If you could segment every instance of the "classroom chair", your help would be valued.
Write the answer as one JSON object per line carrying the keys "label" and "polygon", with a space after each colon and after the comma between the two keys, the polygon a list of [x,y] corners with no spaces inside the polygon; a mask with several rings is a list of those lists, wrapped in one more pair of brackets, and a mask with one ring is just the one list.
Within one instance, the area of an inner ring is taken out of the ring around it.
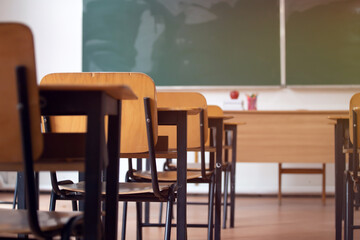
{"label": "classroom chair", "polygon": [[[235,174],[236,176],[235,168],[229,160],[229,151],[232,151],[232,154],[235,154],[235,160],[236,158],[236,149],[232,149],[232,144],[233,140],[232,131],[225,129],[226,126],[237,126],[239,123],[224,123],[224,129],[225,134],[223,134],[224,138],[223,146],[224,154],[222,169],[224,173],[224,189],[223,212],[223,229],[227,228],[226,227],[227,217],[227,208],[231,206],[231,211],[230,215],[232,220],[234,219],[235,207]],[[223,110],[219,106],[213,105],[208,105],[208,117],[224,117]],[[211,146],[214,146],[209,142],[215,142],[215,137],[214,133],[212,129],[208,129],[208,133],[210,137],[207,140],[205,144],[205,152],[215,152],[215,148]],[[188,163],[188,171],[201,171],[201,165],[198,161],[198,152],[195,152],[195,163]],[[164,169],[169,170],[169,169],[174,170],[176,169],[176,164],[172,163],[170,158],[164,163]],[[231,181],[230,202],[228,202],[229,182],[229,177]],[[209,168],[209,163],[205,163],[205,169],[208,170]],[[159,222],[161,222],[162,216],[162,211],[160,211]],[[234,225],[234,221],[231,221],[231,227],[235,226]],[[159,209],[162,210],[162,204]],[[201,155],[201,159],[205,158]]]}
{"label": "classroom chair", "polygon": [[[159,92],[157,96],[158,98],[158,108],[171,109],[191,107],[199,109],[200,114],[192,115],[188,115],[187,122],[187,151],[200,151],[202,155],[201,164],[201,168],[196,171],[187,171],[187,183],[205,183],[209,184],[208,215],[207,224],[188,224],[188,227],[204,227],[208,228],[208,239],[212,239],[213,217],[213,209],[214,187],[215,181],[213,163],[207,170],[205,166],[205,159],[204,155],[205,149],[205,142],[208,136],[206,129],[208,128],[207,113],[207,106],[206,99],[200,93],[184,92]],[[175,127],[169,126],[159,126],[159,136],[167,136],[168,140],[168,145],[169,151],[176,151],[176,131]],[[128,181],[136,181],[141,182],[150,180],[151,176],[149,171],[143,171],[130,168],[127,175],[128,177]],[[159,181],[168,182],[172,182],[176,181],[176,171],[172,171],[175,169],[167,169],[167,171],[159,172],[158,175]],[[160,224],[145,223],[145,226],[159,226]],[[212,161],[214,164],[214,156],[212,154]],[[124,206],[124,213],[126,213],[126,206]]]}
{"label": "classroom chair", "polygon": [[359,126],[360,122],[360,93],[356,93],[358,94],[353,95],[350,101],[349,114],[349,129],[350,141],[352,144],[352,149],[347,151],[353,157],[349,159],[349,170],[345,171],[345,204],[344,239],[347,240],[353,240],[353,230],[360,229],[360,225],[354,225],[354,209],[355,205],[354,202],[358,202],[359,195],[356,193],[360,193],[359,172],[359,158],[360,136],[360,130]]}
{"label": "classroom chair", "polygon": [[[224,138],[223,146],[224,154],[222,169],[224,173],[224,183],[223,218],[223,229],[225,229],[227,224],[227,217],[228,207],[230,207],[230,227],[234,227],[235,205],[235,191],[236,161],[236,137],[237,125],[244,123],[236,123],[224,122],[224,130],[225,134],[223,134]],[[219,106],[213,105],[208,105],[208,113],[209,117],[225,117],[223,110]],[[228,202],[229,188],[229,179],[230,181],[230,202]],[[231,150],[232,160],[234,161],[229,162],[229,153]],[[233,117],[227,116],[229,119]],[[233,143],[235,139],[235,144]]]}
{"label": "classroom chair", "polygon": [[[57,73],[47,75],[42,79],[41,84],[47,85],[52,84],[67,84],[84,85],[93,84],[114,85],[123,84],[129,86],[138,98],[137,100],[127,101],[122,104],[120,157],[125,158],[137,157],[139,154],[148,157],[150,164],[150,172],[151,180],[146,183],[128,182],[119,184],[119,201],[132,201],[136,202],[137,210],[137,235],[138,239],[142,239],[141,211],[140,206],[141,202],[167,202],[168,206],[165,228],[165,239],[170,239],[172,215],[172,208],[175,197],[175,189],[173,183],[159,183],[160,179],[157,172],[155,154],[155,148],[158,138],[157,107],[156,91],[154,82],[150,77],[142,73]],[[55,209],[56,199],[72,200],[75,211],[77,207],[75,201],[83,199],[84,189],[84,182],[74,183],[67,181],[57,181],[55,173],[52,173],[52,198],[50,206],[51,210]],[[51,132],[84,132],[85,128],[84,119],[80,117],[51,117],[48,121],[48,126]],[[102,192],[105,197],[106,191],[104,186]],[[125,235],[121,236],[124,240]],[[78,144],[81,145],[80,139]]]}
{"label": "classroom chair", "polygon": [[25,179],[25,193],[27,206],[27,210],[0,209],[0,234],[32,234],[39,238],[51,239],[55,236],[62,235],[62,239],[67,239],[74,227],[82,222],[82,215],[79,213],[66,213],[37,211],[37,199],[34,175],[34,165],[46,164],[46,159],[43,158],[44,143],[43,136],[40,129],[40,114],[38,88],[36,82],[36,74],[33,39],[31,31],[27,26],[15,23],[0,23],[0,80],[1,84],[0,93],[0,127],[1,131],[0,140],[0,169],[7,171],[23,171]]}

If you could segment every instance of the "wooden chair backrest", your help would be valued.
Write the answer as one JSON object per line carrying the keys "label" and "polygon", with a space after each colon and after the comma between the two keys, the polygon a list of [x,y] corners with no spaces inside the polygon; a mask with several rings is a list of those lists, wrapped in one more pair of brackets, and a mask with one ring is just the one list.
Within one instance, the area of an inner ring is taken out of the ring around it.
{"label": "wooden chair backrest", "polygon": [[[151,104],[151,111],[154,135],[154,142],[157,143],[157,118],[156,95],[156,91],[154,82],[148,75],[141,73],[128,73],[122,72],[110,73],[55,73],[47,75],[42,79],[41,84],[67,84],[87,85],[91,84],[104,85],[125,85],[129,86],[138,98],[137,100],[122,101],[121,132],[121,153],[129,153],[148,152],[148,146],[144,107],[144,98],[146,97],[150,98]],[[54,132],[86,132],[86,121],[85,117],[71,117],[63,116],[61,117],[55,117],[50,120],[51,124],[51,130]]]}
{"label": "wooden chair backrest", "polygon": [[[349,119],[349,129],[350,139],[352,143],[353,141],[353,109],[359,107],[360,107],[360,93],[357,93],[353,95],[350,101],[349,114],[350,114]],[[357,120],[357,139],[358,147],[360,147],[360,116],[360,112],[358,109]]]}
{"label": "wooden chair backrest", "polygon": [[26,70],[28,93],[28,97],[30,120],[31,141],[34,160],[38,159],[42,152],[43,148],[43,141],[40,126],[40,115],[38,89],[36,82],[36,74],[33,39],[31,31],[27,26],[15,23],[0,23],[0,114],[0,162],[7,163],[18,163],[23,161],[22,136],[20,125],[20,119],[18,107],[18,102],[16,70],[16,66],[24,66]]}
{"label": "wooden chair backrest", "polygon": [[[206,141],[208,137],[208,134],[206,130],[208,127],[208,122],[207,103],[205,98],[202,94],[193,92],[158,92],[158,107],[161,108],[199,108],[204,109],[204,141]],[[200,147],[200,113],[195,115],[188,115],[187,122],[187,148],[193,148]],[[159,130],[158,134],[161,136],[169,136],[169,148],[175,149],[177,145],[176,136],[176,127],[172,126],[159,126]]]}
{"label": "wooden chair backrest", "polygon": [[223,116],[223,114],[224,116],[223,111],[219,106],[215,105],[208,105],[208,116],[210,117],[215,116],[213,117],[219,116]]}
{"label": "wooden chair backrest", "polygon": [[[209,117],[213,117],[224,116],[223,111],[219,106],[215,105],[208,105],[208,115]],[[208,132],[209,136],[210,136],[207,140],[205,143],[205,146],[210,146],[210,137],[211,137],[210,134],[210,129],[205,130]],[[215,142],[215,139],[214,140]]]}

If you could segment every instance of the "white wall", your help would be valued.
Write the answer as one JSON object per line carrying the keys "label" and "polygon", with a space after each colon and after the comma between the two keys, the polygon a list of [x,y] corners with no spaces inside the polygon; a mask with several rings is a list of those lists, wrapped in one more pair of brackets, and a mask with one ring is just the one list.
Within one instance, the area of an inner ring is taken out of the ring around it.
{"label": "white wall", "polygon": [[[0,0],[0,22],[19,22],[28,25],[31,29],[34,36],[38,83],[44,75],[54,72],[76,72],[81,71],[82,47],[82,0],[33,0],[29,1],[25,0]],[[15,185],[16,173],[2,173],[0,176],[0,185],[4,188],[11,188]],[[41,187],[49,189],[51,187],[48,173],[41,173]],[[70,174],[67,174],[63,177],[66,177]]]}
{"label": "white wall", "polygon": [[[0,22],[13,21],[25,23],[30,26],[34,34],[36,51],[38,81],[46,74],[53,72],[76,72],[81,71],[82,41],[82,0],[4,0],[0,0]],[[245,94],[258,93],[258,110],[296,110],[300,109],[315,110],[346,110],[351,95],[360,89],[328,88],[243,88],[235,88],[240,91],[240,102],[245,99]],[[277,193],[277,164],[239,163],[237,167],[237,174],[236,179],[237,183],[236,192],[241,193]],[[300,193],[307,192],[321,192],[321,176],[301,176],[285,175],[283,183],[284,192]],[[229,91],[234,89],[213,89],[196,89],[205,95],[209,104],[215,104],[228,109],[240,110],[242,104],[223,104],[229,102]],[[334,164],[327,164],[327,192],[334,192]],[[14,182],[14,174],[2,173],[0,177],[0,181],[3,187],[12,187]],[[43,173],[41,179],[41,188],[50,188],[48,174]],[[76,175],[67,173],[64,177],[71,177],[76,181]],[[188,188],[193,192],[197,186]],[[188,157],[193,159],[193,154]],[[304,165],[311,167],[316,165]],[[205,192],[205,188],[199,190]]]}
{"label": "white wall", "polygon": [[7,22],[11,21],[25,23],[33,30],[36,51],[37,69],[38,81],[46,74],[52,72],[81,71],[82,43],[82,0],[57,0],[53,1],[43,0],[34,0],[30,1],[24,0],[0,0],[0,22]]}

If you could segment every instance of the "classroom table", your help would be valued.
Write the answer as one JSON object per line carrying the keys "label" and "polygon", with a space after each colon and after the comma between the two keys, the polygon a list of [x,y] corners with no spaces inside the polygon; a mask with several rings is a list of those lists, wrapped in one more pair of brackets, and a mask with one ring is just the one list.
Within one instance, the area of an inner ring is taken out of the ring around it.
{"label": "classroom table", "polygon": [[[233,116],[208,116],[209,125],[209,129],[211,127],[215,128],[216,136],[215,144],[216,150],[215,176],[216,187],[215,194],[215,219],[214,230],[215,239],[221,239],[221,196],[222,176],[221,178],[223,160],[223,156],[222,152],[223,148],[223,130],[232,131],[233,136],[233,140],[231,144],[232,148],[232,158],[231,191],[231,207],[230,226],[234,228],[234,224],[235,192],[235,177],[236,151],[237,125],[244,123],[232,123],[224,124],[224,120],[232,119]],[[226,209],[224,209],[224,222],[226,218],[225,213]],[[227,201],[225,197],[223,201]]]}
{"label": "classroom table", "polygon": [[[187,115],[199,114],[202,109],[189,107],[190,108],[182,107],[177,108],[158,108],[158,125],[177,125],[177,187],[177,239],[187,239],[186,228],[187,224],[186,219],[186,190],[187,178],[186,179],[187,166]],[[216,168],[215,172],[216,176],[215,185],[216,190],[215,201],[215,239],[220,239],[221,230],[220,226],[221,210],[221,177],[222,155],[222,144],[223,120],[229,118],[227,115],[222,117],[209,117],[209,127],[215,128],[216,133]]]}
{"label": "classroom table", "polygon": [[187,170],[186,172],[187,166],[187,115],[192,113],[194,111],[199,111],[194,109],[180,109],[158,108],[158,125],[175,125],[177,129],[177,195],[177,227],[176,240],[183,240],[187,239],[187,185]]}
{"label": "classroom table", "polygon": [[[225,141],[227,145],[231,146],[231,169],[230,190],[230,227],[234,229],[235,211],[235,181],[236,169],[237,147],[237,126],[240,125],[244,125],[247,123],[243,122],[226,122],[225,120],[224,124],[224,128],[225,132],[231,132],[231,140],[230,142],[227,138]],[[228,198],[224,197],[224,203],[226,203],[226,205],[224,205],[223,228],[226,228],[227,211],[226,207],[227,203],[227,199]],[[225,161],[227,161],[227,152],[225,152]],[[231,118],[233,118],[232,115]]]}
{"label": "classroom table", "polygon": [[327,118],[331,115],[346,115],[347,111],[328,110],[324,111],[301,110],[297,111],[258,111],[224,111],[224,115],[230,115],[235,117],[230,121],[239,122],[247,122],[241,129],[241,134],[239,133],[240,129],[238,127],[237,142],[237,150],[242,153],[237,156],[237,162],[278,163],[334,163],[334,139],[333,126],[329,124],[333,121]]}
{"label": "classroom table", "polygon": [[[117,239],[118,197],[118,191],[119,161],[118,157],[120,145],[121,100],[128,99],[136,99],[136,97],[130,89],[125,86],[113,86],[109,87],[99,86],[81,86],[69,85],[65,86],[49,85],[43,85],[39,87],[40,91],[41,111],[42,115],[46,116],[55,115],[87,115],[87,126],[85,158],[85,187],[84,234],[85,239],[100,239],[101,197],[101,170],[107,167],[107,185],[105,227],[105,239]],[[109,116],[108,137],[108,144],[106,147],[104,121],[105,114]]]}
{"label": "classroom table", "polygon": [[[332,120],[327,119],[330,116],[343,116],[348,115],[348,111],[329,110],[327,111],[308,111],[303,110],[299,111],[226,111],[223,113],[233,116],[235,121],[244,121],[248,124],[241,129],[242,133],[237,136],[237,148],[241,153],[237,158],[237,162],[248,162],[305,163],[331,163],[335,161],[335,171],[336,181],[335,186],[336,208],[336,239],[341,240],[342,205],[343,188],[343,174],[345,167],[345,157],[341,150],[344,143],[344,136],[346,128],[348,128],[348,117],[344,117],[336,118],[335,133],[331,124]],[[261,152],[256,150],[261,148]]]}
{"label": "classroom table", "polygon": [[334,126],[335,130],[335,220],[336,240],[342,240],[342,223],[344,215],[343,213],[344,189],[344,182],[345,160],[345,155],[343,152],[343,147],[349,138],[349,131],[348,133],[349,125],[349,116],[348,115],[344,116],[329,116],[329,119],[337,121]]}
{"label": "classroom table", "polygon": [[214,236],[216,240],[221,239],[221,192],[222,180],[221,176],[222,172],[222,168],[223,160],[222,162],[223,134],[223,122],[224,118],[222,117],[210,117],[209,115],[208,119],[209,123],[209,128],[211,127],[215,128],[216,134],[215,141],[216,155],[215,160],[216,158],[215,169],[215,209]]}
{"label": "classroom table", "polygon": [[[335,210],[336,218],[336,240],[341,240],[342,217],[343,185],[343,176],[345,168],[345,156],[343,153],[343,147],[347,132],[348,126],[348,111],[339,111],[335,110],[321,111],[308,111],[303,110],[299,111],[225,111],[225,114],[234,116],[235,121],[244,121],[248,124],[241,129],[242,133],[237,136],[237,147],[241,154],[237,158],[237,162],[274,162],[297,163],[330,163],[335,162],[335,196],[336,206]],[[336,120],[335,129],[335,135],[333,128],[331,119]],[[262,151],[255,151],[260,148]],[[298,146],[302,146],[299,150]]]}

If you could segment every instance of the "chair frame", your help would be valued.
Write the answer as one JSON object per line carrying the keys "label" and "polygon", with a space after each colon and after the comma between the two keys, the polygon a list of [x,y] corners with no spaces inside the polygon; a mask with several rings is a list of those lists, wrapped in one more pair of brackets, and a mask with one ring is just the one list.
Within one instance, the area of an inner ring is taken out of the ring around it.
{"label": "chair frame", "polygon": [[[34,234],[38,237],[47,239],[51,238],[59,232],[57,231],[45,232],[41,230],[38,219],[37,210],[38,203],[36,187],[34,176],[33,157],[31,136],[30,123],[30,117],[28,101],[28,93],[26,72],[26,68],[23,66],[18,66],[16,69],[17,82],[18,90],[20,125],[22,136],[22,143],[23,155],[25,190],[26,204],[28,215],[28,221],[31,229]],[[66,239],[70,236],[70,232],[75,225],[82,219],[82,216],[77,216],[70,219],[68,223],[64,228],[62,232],[62,238]]]}
{"label": "chair frame", "polygon": [[[152,178],[151,181],[155,197],[161,202],[167,201],[167,209],[166,222],[163,226],[165,227],[165,239],[170,239],[172,222],[172,217],[173,205],[175,198],[174,191],[176,187],[175,185],[172,185],[170,193],[168,196],[164,196],[159,189],[159,180],[158,180],[156,163],[155,148],[151,118],[150,103],[148,98],[145,98],[144,101],[147,130],[147,133],[149,145],[149,157],[150,169]],[[144,198],[136,202],[137,222],[137,239],[142,239],[142,227],[149,226],[149,225],[142,223],[142,211],[141,202],[154,202]],[[125,240],[126,232],[127,203],[128,200],[124,199],[123,223],[122,226],[122,239]],[[129,174],[133,171],[128,171],[126,179],[126,182],[131,182]],[[132,169],[131,159],[129,159],[129,168]]]}
{"label": "chair frame", "polygon": [[[223,205],[223,223],[222,228],[225,229],[227,225],[228,207],[230,207],[230,227],[234,229],[235,215],[235,180],[236,172],[237,136],[237,124],[230,124],[224,123],[225,140],[224,151],[224,165],[222,166],[222,170],[224,173],[224,193],[222,205]],[[176,168],[170,165],[172,159],[166,159],[163,168],[165,170],[176,170]],[[205,150],[200,151],[201,156],[200,165],[201,170],[207,167],[202,166],[205,162]],[[213,130],[210,126],[210,146],[213,146],[214,138]],[[189,205],[208,205],[208,203],[188,202]],[[159,218],[159,224],[162,220],[162,209],[163,207],[161,203],[160,207]],[[214,166],[214,160],[213,156],[210,151],[210,164],[208,165]],[[145,208],[145,218],[149,219],[149,210]],[[232,154],[231,163],[229,160],[229,147],[231,148]],[[229,182],[230,177],[230,201],[228,201],[229,189],[228,190]],[[218,105],[214,107],[219,108]],[[207,106],[211,108],[211,105]]]}
{"label": "chair frame", "polygon": [[[214,193],[215,189],[214,158],[214,153],[210,153],[210,165],[209,170],[214,172],[210,175],[206,174],[205,159],[205,142],[204,135],[205,131],[204,116],[204,109],[201,109],[199,115],[200,123],[200,140],[201,162],[201,174],[200,178],[190,179],[187,180],[187,183],[209,183],[208,220],[208,224],[187,224],[187,227],[202,228],[200,227],[208,228],[208,239],[212,239],[214,226],[213,222],[214,216]],[[130,158],[129,160],[129,169],[126,175],[126,181],[136,181],[145,182],[150,180],[140,178],[133,175],[134,171],[137,171],[132,168],[132,163]],[[159,223],[149,223],[148,219],[145,219],[145,222],[138,223],[140,227],[159,227],[167,225],[163,223],[162,225],[160,215],[159,219]],[[126,218],[127,204],[124,204],[123,209],[123,218]],[[145,217],[147,218],[149,216],[149,212],[145,208]],[[137,212],[142,211],[141,206],[137,206]],[[211,137],[210,144],[213,145],[213,140]],[[123,226],[123,236],[126,226]],[[160,205],[160,209],[162,209],[162,202]],[[168,171],[173,169],[164,169]],[[187,202],[187,204],[192,204],[191,202]],[[175,223],[171,226],[177,226]],[[164,168],[166,165],[165,161]],[[169,209],[166,210],[169,211]]]}
{"label": "chair frame", "polygon": [[[72,184],[74,183],[70,180],[58,181],[57,178],[56,172],[50,172],[50,176],[52,188],[51,192],[50,199],[49,211],[55,211],[56,203],[57,200],[72,200],[72,207],[73,211],[78,211],[78,206],[77,201],[83,200],[83,196],[65,191],[63,191],[59,189],[59,185],[66,184]],[[44,132],[51,132],[51,127],[50,120],[48,116],[44,116],[43,119]]]}
{"label": "chair frame", "polygon": [[[38,212],[38,187],[35,180],[34,172],[35,162],[40,159],[44,149],[43,138],[39,127],[40,119],[39,94],[36,79],[34,48],[33,38],[31,30],[26,25],[8,22],[9,23],[0,23],[0,40],[1,64],[2,94],[5,93],[1,102],[3,112],[1,121],[3,125],[2,133],[6,139],[1,145],[2,157],[0,166],[3,170],[14,171],[20,171],[17,183],[19,194],[19,203],[21,210],[2,209],[2,217],[6,224],[3,233],[18,233],[18,238],[28,238],[28,233],[38,238],[51,239],[58,234],[64,239],[69,239],[74,226],[75,227],[82,222],[82,215],[77,216],[71,215],[72,216],[63,215],[67,221],[58,224],[42,226],[41,215],[50,217],[55,215],[49,215],[45,212]],[[15,207],[17,194],[15,192],[14,197],[13,207]],[[14,220],[13,223],[15,228],[12,228],[10,219]],[[10,239],[10,237],[0,237],[0,239]]]}

